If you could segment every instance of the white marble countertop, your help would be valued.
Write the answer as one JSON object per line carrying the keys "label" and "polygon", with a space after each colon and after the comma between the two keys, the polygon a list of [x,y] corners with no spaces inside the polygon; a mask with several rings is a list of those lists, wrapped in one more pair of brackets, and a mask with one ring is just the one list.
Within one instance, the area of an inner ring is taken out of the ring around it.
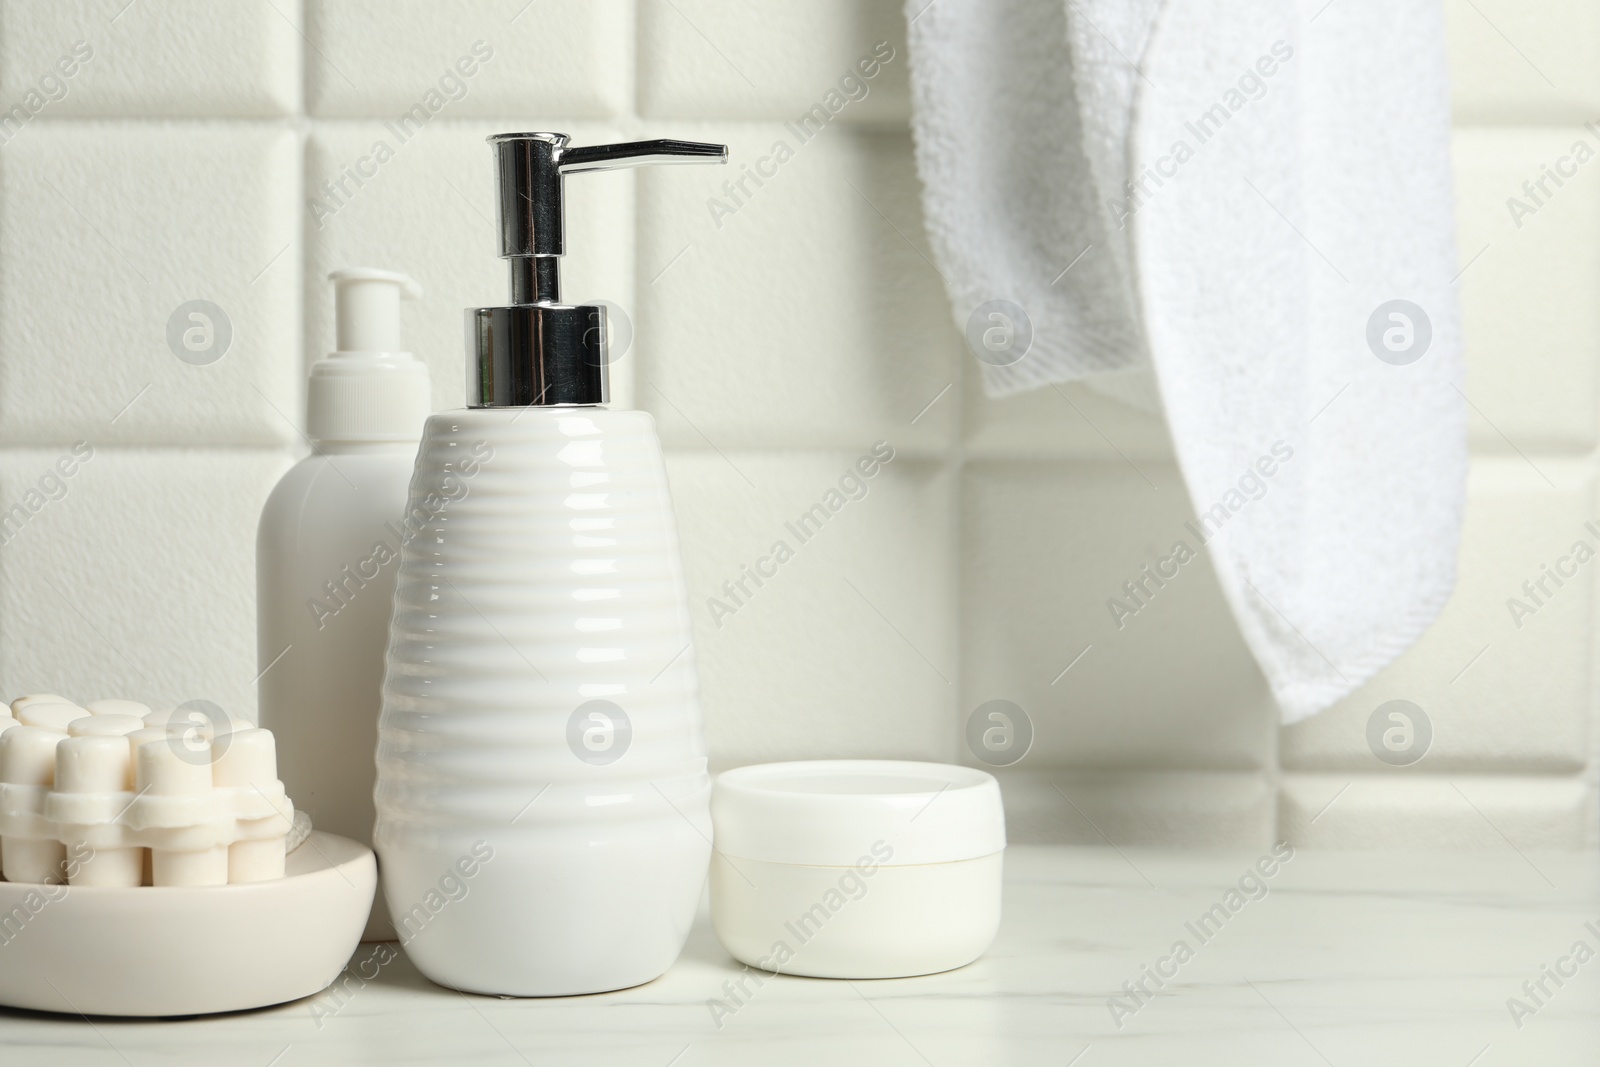
{"label": "white marble countertop", "polygon": [[[244,1065],[282,1067],[371,1063],[588,1064],[688,1067],[710,1064],[1069,1065],[1231,1064],[1486,1067],[1508,1064],[1593,1064],[1600,1055],[1600,959],[1574,950],[1578,941],[1600,954],[1600,858],[1593,855],[1301,853],[1229,899],[1258,857],[1141,850],[1015,847],[1008,854],[1006,917],[995,947],[976,964],[941,976],[876,982],[771,979],[719,1026],[707,1004],[740,970],[717,944],[703,916],[677,966],[655,983],[618,993],[548,1001],[471,997],[432,986],[389,947],[362,945],[353,961],[346,991],[255,1012],[173,1021],[92,1020],[0,1010],[0,1065]],[[1142,978],[1153,996],[1132,998],[1121,987]],[[1181,962],[1172,952],[1181,940],[1193,954]],[[1210,925],[1196,926],[1202,915],[1221,904]],[[1557,984],[1545,968],[1572,973]]]}

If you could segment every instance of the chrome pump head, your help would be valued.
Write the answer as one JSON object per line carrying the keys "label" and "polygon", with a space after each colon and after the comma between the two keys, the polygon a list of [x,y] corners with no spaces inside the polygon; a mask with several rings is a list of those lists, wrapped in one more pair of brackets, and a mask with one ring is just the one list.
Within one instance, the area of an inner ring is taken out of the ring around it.
{"label": "chrome pump head", "polygon": [[511,261],[511,306],[466,309],[465,318],[469,363],[467,389],[469,407],[594,405],[607,402],[607,327],[603,305],[565,305],[560,302],[559,258],[564,252],[563,182],[567,173],[655,164],[726,163],[727,146],[674,140],[658,140],[569,148],[567,135],[556,133],[509,133],[490,136],[497,163],[500,257]]}

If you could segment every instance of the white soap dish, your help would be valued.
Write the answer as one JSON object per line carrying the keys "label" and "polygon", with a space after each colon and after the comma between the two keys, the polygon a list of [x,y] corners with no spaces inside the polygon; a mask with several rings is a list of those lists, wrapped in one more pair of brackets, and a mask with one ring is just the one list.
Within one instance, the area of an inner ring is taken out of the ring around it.
{"label": "white soap dish", "polygon": [[365,926],[376,887],[376,864],[371,850],[351,840],[314,830],[287,857],[284,877],[272,881],[210,886],[149,886],[138,888],[0,883],[0,1006],[77,1014],[150,1017],[206,1014],[262,1007],[314,995],[335,980],[355,950]]}

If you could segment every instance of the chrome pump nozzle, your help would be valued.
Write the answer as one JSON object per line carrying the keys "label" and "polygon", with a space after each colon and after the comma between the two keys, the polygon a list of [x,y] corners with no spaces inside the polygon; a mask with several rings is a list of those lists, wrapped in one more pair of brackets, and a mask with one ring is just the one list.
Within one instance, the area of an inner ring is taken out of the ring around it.
{"label": "chrome pump nozzle", "polygon": [[510,306],[466,309],[469,407],[594,405],[608,401],[605,307],[560,304],[559,257],[564,254],[564,178],[567,173],[657,164],[726,163],[727,146],[675,140],[656,140],[569,148],[567,135],[556,133],[506,133],[489,137],[496,155],[500,257],[510,260]]}

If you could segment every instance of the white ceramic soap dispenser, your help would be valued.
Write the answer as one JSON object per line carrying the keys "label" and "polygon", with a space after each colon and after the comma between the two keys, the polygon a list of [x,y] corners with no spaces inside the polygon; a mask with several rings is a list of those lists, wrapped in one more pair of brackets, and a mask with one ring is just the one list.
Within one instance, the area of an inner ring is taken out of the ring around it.
{"label": "white ceramic soap dispenser", "polygon": [[[260,724],[275,734],[282,779],[289,793],[320,829],[370,844],[374,822],[374,762],[385,647],[399,553],[420,522],[406,513],[407,491],[422,426],[430,410],[430,380],[425,364],[399,348],[399,301],[418,289],[408,276],[382,270],[348,269],[334,272],[337,350],[313,366],[308,388],[307,432],[314,451],[290,470],[273,490],[263,511],[257,535],[258,689]],[[365,937],[371,941],[395,937],[380,899],[375,904]]]}
{"label": "white ceramic soap dispenser", "polygon": [[531,996],[591,993],[641,984],[664,973],[684,944],[706,879],[711,843],[709,795],[687,600],[660,446],[648,413],[607,409],[605,308],[559,303],[564,174],[650,163],[725,162],[724,147],[666,140],[573,148],[562,134],[518,133],[490,138],[497,164],[501,255],[512,264],[511,305],[466,311],[469,408],[435,415],[427,421],[411,486],[411,505],[432,515],[424,530],[402,549],[379,732],[376,841],[383,887],[400,939],[419,970],[439,984],[482,993]]}

